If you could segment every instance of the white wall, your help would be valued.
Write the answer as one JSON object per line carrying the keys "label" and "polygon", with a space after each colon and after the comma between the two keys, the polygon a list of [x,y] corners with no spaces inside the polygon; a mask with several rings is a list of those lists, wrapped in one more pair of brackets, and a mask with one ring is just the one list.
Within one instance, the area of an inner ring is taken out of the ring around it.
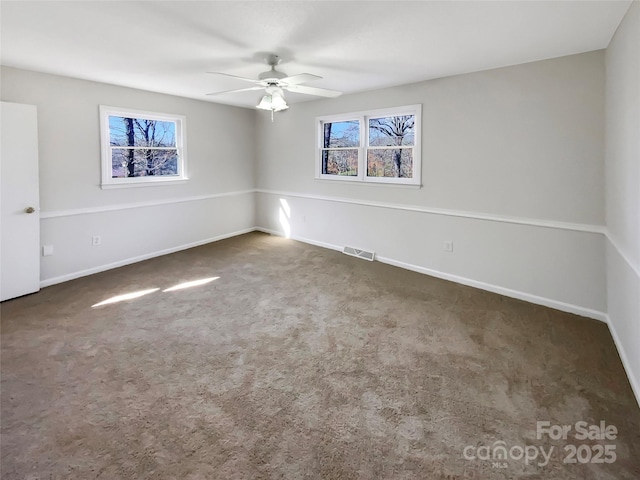
{"label": "white wall", "polygon": [[[278,115],[272,125],[267,115],[260,115],[257,128],[257,185],[260,192],[256,214],[259,227],[282,232],[279,216],[280,198],[285,199],[291,209],[291,236],[340,247],[344,245],[373,249],[383,258],[447,277],[454,276],[460,281],[601,319],[606,311],[604,225],[604,53],[600,51],[554,59],[301,104]],[[423,189],[328,182],[314,179],[315,116],[412,104],[423,104]],[[454,252],[447,253],[442,250],[443,240],[454,240]]]}
{"label": "white wall", "polygon": [[607,287],[610,325],[636,395],[640,402],[640,2],[634,1],[613,38],[606,52],[606,219],[608,231],[607,252]]}
{"label": "white wall", "polygon": [[[41,282],[45,285],[70,278],[253,228],[254,224],[254,144],[255,116],[254,111],[98,83],[6,67],[1,68],[1,100],[36,105],[38,114],[40,168],[41,244],[54,245],[54,256],[41,258]],[[100,186],[99,109],[100,104],[167,113],[187,115],[188,183],[179,185],[102,190]],[[102,235],[102,245],[96,248],[91,245],[92,235]]]}

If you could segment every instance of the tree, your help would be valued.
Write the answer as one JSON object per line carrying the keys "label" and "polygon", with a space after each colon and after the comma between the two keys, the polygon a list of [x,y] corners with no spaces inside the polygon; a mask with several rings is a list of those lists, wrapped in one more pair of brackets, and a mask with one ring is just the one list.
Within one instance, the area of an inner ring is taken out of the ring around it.
{"label": "tree", "polygon": [[[137,128],[143,137],[145,146],[155,146],[161,142],[156,142],[155,136],[156,132],[156,120],[135,119],[134,121]],[[149,176],[155,175],[155,171],[157,167],[154,163],[154,157],[153,150],[149,149],[145,149],[146,167],[146,175]]]}
{"label": "tree", "polygon": [[110,131],[111,145],[117,147],[126,147],[113,156],[113,169],[121,166],[124,170],[124,176],[131,177],[143,175],[148,176],[168,174],[176,174],[177,160],[175,142],[175,127],[172,123],[155,120],[120,117],[121,122],[110,125]]}
{"label": "tree", "polygon": [[[389,146],[399,146],[403,145],[404,138],[414,132],[415,119],[414,115],[399,116],[369,119],[369,124],[370,128],[380,133],[387,138],[376,139],[376,143]],[[403,177],[402,164],[402,148],[394,149],[393,156],[393,161],[398,177]]]}
{"label": "tree", "polygon": [[[133,119],[129,118],[123,118],[123,122],[124,121],[127,139],[127,145],[131,146],[135,145],[135,135],[133,123]],[[134,177],[135,165],[135,153],[133,149],[129,149],[127,152],[127,177]]]}
{"label": "tree", "polygon": [[[330,145],[332,123],[326,122],[324,125],[324,139],[323,146],[327,149]],[[324,150],[322,157],[322,172],[327,174],[328,151]]]}

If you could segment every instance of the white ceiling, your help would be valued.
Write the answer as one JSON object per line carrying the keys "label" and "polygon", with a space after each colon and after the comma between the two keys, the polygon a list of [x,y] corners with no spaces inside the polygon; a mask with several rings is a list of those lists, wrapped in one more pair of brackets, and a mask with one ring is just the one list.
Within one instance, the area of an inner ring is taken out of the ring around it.
{"label": "white ceiling", "polygon": [[[261,92],[246,92],[210,97],[206,93],[250,86],[240,81],[209,75],[204,72],[215,71],[254,78],[266,68],[263,59],[270,51],[282,56],[281,70],[291,75],[306,72],[325,77],[310,85],[350,93],[606,48],[631,1],[395,1],[174,1],[69,1],[1,1],[1,63],[5,65],[245,107],[254,107]],[[289,103],[319,98],[288,93]]]}

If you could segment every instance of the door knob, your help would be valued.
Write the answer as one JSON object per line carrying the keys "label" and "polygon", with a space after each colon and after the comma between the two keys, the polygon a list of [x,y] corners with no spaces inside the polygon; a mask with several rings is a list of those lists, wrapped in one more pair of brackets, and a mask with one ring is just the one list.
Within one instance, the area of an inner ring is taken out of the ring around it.
{"label": "door knob", "polygon": [[25,209],[25,213],[30,214],[35,212],[35,208],[33,207],[28,207],[26,208]]}

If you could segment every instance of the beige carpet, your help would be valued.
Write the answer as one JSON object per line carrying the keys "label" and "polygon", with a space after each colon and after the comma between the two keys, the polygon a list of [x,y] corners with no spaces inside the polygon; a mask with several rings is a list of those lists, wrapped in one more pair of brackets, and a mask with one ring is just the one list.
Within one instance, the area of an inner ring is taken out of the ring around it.
{"label": "beige carpet", "polygon": [[[308,245],[254,233],[46,288],[37,294],[2,303],[2,479],[564,479],[640,479],[640,414],[607,327],[602,323]],[[536,421],[573,425],[580,421],[598,425],[601,420],[618,428],[616,440],[576,440],[574,428],[565,440],[536,437]],[[583,460],[604,459],[598,451],[614,444],[615,463],[563,463],[573,444]],[[115,296],[159,288],[140,297],[96,307],[91,306]],[[520,452],[553,448],[550,460],[521,458]],[[162,291],[180,283],[214,277],[209,283],[168,292]],[[506,460],[485,459],[502,445],[508,450]]]}

